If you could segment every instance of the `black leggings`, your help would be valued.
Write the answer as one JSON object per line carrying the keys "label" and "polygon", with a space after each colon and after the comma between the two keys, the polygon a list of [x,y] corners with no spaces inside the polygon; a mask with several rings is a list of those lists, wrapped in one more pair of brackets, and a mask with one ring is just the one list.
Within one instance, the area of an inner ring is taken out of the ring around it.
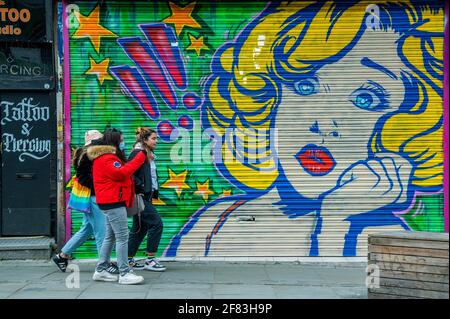
{"label": "black leggings", "polygon": [[147,234],[147,244],[146,253],[156,253],[159,245],[163,230],[163,223],[161,218],[159,214],[156,210],[154,206],[148,201],[144,199],[145,205],[145,210],[139,214],[133,217],[133,224],[129,235],[128,250],[128,257],[134,257],[138,250],[140,245]]}

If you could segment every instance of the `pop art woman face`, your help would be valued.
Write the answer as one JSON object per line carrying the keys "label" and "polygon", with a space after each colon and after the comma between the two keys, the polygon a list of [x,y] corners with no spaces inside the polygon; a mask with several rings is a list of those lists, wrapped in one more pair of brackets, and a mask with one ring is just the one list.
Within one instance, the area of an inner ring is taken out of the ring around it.
{"label": "pop art woman face", "polygon": [[[367,23],[367,7],[371,2],[351,2],[333,1],[307,2],[299,1],[274,3],[232,42],[226,44],[217,52],[211,65],[213,72],[206,85],[206,100],[202,115],[202,122],[205,128],[211,128],[228,143],[221,143],[220,156],[234,160],[221,162],[218,168],[229,181],[244,190],[265,192],[275,186],[283,194],[291,191],[290,184],[303,196],[313,199],[347,189],[371,192],[381,176],[391,189],[394,177],[401,190],[439,191],[442,187],[442,99],[443,9],[437,2],[425,7],[415,2],[376,1],[379,12],[378,24]],[[342,185],[355,171],[360,178],[351,187]],[[232,136],[227,130],[238,127],[239,133]],[[241,150],[246,140],[250,141],[246,150]],[[380,204],[397,203],[395,198]],[[252,144],[255,139],[261,140],[256,147]],[[393,168],[388,171],[384,162]],[[387,192],[380,190],[380,197]]]}
{"label": "pop art woman face", "polygon": [[[334,188],[341,174],[351,165],[358,161],[366,160],[369,156],[371,138],[377,128],[377,123],[383,115],[397,110],[404,99],[405,91],[400,75],[400,69],[407,69],[396,52],[398,35],[392,31],[386,31],[367,29],[352,50],[335,63],[325,65],[310,76],[301,76],[292,86],[284,85],[282,89],[282,99],[278,107],[275,121],[278,137],[277,151],[279,163],[286,177],[295,189],[304,196],[313,199]],[[373,45],[377,43],[383,43],[383,52],[377,51]]]}

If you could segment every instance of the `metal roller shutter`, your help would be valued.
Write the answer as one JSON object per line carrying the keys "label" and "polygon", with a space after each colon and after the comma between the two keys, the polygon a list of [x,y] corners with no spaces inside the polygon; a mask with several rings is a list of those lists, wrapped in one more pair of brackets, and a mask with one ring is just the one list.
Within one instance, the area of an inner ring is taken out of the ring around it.
{"label": "metal roller shutter", "polygon": [[[103,130],[107,124],[123,130],[128,152],[134,143],[134,131],[139,125],[157,129],[160,141],[156,152],[161,198],[155,204],[164,221],[164,231],[158,254],[167,257],[257,257],[366,256],[367,233],[391,230],[444,231],[443,198],[443,27],[444,23],[443,2],[349,1],[296,1],[277,4],[251,1],[229,2],[154,2],[103,1],[65,3],[65,8],[74,9],[69,16],[70,90],[71,147],[83,144],[84,131],[91,129]],[[94,241],[89,241],[76,252],[81,257],[95,256]],[[74,212],[72,216],[72,233],[81,225],[81,215]],[[215,164],[207,156],[212,145]]]}

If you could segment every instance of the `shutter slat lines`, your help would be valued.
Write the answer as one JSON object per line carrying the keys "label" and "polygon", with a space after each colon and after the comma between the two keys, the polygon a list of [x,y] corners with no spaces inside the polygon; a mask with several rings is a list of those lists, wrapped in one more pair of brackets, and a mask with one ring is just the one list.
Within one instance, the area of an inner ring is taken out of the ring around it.
{"label": "shutter slat lines", "polygon": [[[103,130],[107,124],[124,132],[128,155],[134,143],[134,130],[141,125],[158,131],[157,165],[161,198],[155,204],[164,221],[164,231],[158,255],[168,257],[244,257],[367,256],[367,234],[378,232],[403,230],[444,232],[443,199],[443,105],[443,2],[331,1],[327,2],[297,1],[275,4],[254,1],[218,2],[197,1],[182,5],[170,2],[103,1],[99,3],[69,2],[77,6],[79,14],[69,28],[71,125],[70,147],[82,145],[85,130]],[[82,258],[96,257],[94,241],[90,240],[75,254]],[[82,215],[74,212],[72,216],[72,233],[80,227]],[[145,240],[139,252],[145,251]]]}

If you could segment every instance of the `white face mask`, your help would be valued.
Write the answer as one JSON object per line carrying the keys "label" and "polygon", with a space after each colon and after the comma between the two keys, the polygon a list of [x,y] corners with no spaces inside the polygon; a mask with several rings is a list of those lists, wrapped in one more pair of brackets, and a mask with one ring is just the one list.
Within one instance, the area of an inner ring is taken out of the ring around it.
{"label": "white face mask", "polygon": [[119,145],[119,149],[122,151],[126,150],[125,149],[125,143],[123,142],[122,141]]}

